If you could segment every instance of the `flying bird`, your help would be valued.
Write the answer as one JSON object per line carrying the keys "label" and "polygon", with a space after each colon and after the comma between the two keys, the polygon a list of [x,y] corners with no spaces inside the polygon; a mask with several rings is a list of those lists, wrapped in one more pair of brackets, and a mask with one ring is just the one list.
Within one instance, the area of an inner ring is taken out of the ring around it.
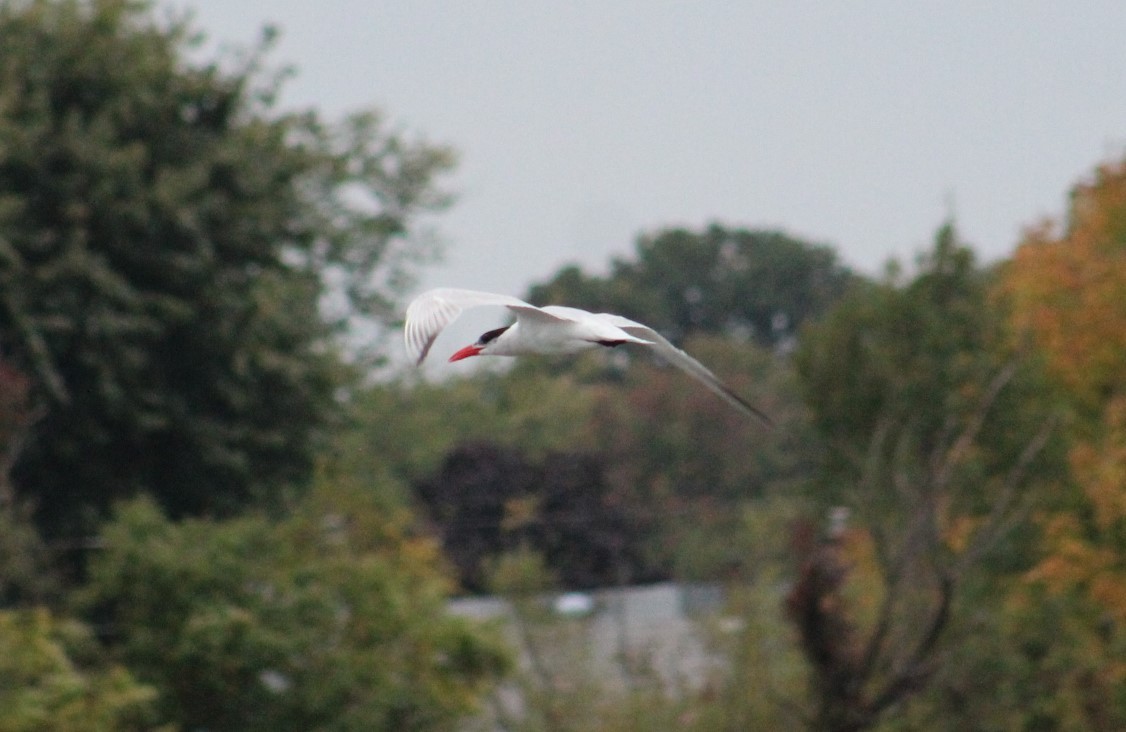
{"label": "flying bird", "polygon": [[569,354],[600,347],[610,348],[630,344],[646,347],[672,365],[682,369],[739,411],[772,426],[770,418],[727,387],[707,368],[651,328],[619,315],[604,313],[593,313],[572,307],[552,306],[537,307],[512,296],[460,289],[438,288],[419,295],[407,308],[404,333],[407,350],[420,366],[424,361],[439,333],[465,309],[487,305],[507,307],[515,316],[515,323],[483,333],[476,342],[453,353],[448,361],[453,362],[474,356],[517,356],[533,354]]}

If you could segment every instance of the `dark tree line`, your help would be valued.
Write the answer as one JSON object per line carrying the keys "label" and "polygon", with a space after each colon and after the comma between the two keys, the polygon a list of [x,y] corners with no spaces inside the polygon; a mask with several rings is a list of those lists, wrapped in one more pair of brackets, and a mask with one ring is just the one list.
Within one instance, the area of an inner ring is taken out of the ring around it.
{"label": "dark tree line", "polygon": [[490,564],[509,551],[529,550],[541,555],[561,587],[590,588],[651,579],[655,569],[643,565],[641,528],[622,503],[615,501],[601,461],[596,455],[555,452],[536,462],[517,449],[486,442],[460,444],[449,453],[437,473],[415,485],[415,493],[442,542],[444,552],[457,569],[462,586],[472,591],[488,590]]}

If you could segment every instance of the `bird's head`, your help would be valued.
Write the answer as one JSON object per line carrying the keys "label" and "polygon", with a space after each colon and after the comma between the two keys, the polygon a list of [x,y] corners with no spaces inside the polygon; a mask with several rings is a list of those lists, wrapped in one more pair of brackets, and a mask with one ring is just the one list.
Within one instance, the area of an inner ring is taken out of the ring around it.
{"label": "bird's head", "polygon": [[506,326],[488,331],[481,335],[476,342],[457,351],[449,358],[449,362],[455,362],[472,356],[485,355],[490,355],[490,352],[495,345],[498,337],[506,331],[511,326]]}

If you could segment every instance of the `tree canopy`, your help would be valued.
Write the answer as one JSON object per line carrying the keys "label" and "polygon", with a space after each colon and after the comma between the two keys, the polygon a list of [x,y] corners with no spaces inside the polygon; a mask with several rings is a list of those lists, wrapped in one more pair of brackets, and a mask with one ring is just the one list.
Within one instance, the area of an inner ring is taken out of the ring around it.
{"label": "tree canopy", "polygon": [[506,552],[522,549],[539,552],[565,588],[589,588],[612,585],[623,581],[636,569],[641,538],[630,524],[626,509],[613,501],[605,475],[606,469],[594,454],[551,453],[540,463],[534,463],[518,450],[484,442],[461,444],[448,454],[439,472],[414,487],[416,492],[442,538],[444,549],[455,563],[465,588],[476,591],[488,589],[488,566]]}
{"label": "tree canopy", "polygon": [[607,277],[588,275],[575,266],[563,268],[548,281],[530,287],[529,300],[542,304],[556,303],[623,314],[651,326],[677,342],[696,331],[754,339],[765,346],[790,341],[801,324],[825,311],[827,307],[842,295],[854,278],[832,249],[823,245],[814,245],[779,232],[727,228],[716,224],[698,232],[674,227],[638,238],[633,259],[616,258]]}
{"label": "tree canopy", "polygon": [[436,545],[427,538],[410,535],[403,512],[388,512],[367,485],[321,483],[286,519],[276,522],[254,515],[217,523],[198,519],[170,522],[150,500],[139,500],[121,507],[104,531],[106,549],[95,556],[80,602],[110,631],[110,652],[156,690],[161,719],[192,729],[256,730],[367,729],[439,730],[474,708],[476,696],[505,670],[508,658],[498,640],[445,613],[446,583]]}
{"label": "tree canopy", "polygon": [[817,729],[856,730],[872,727],[888,709],[928,686],[960,689],[967,706],[996,702],[960,685],[960,665],[984,661],[968,652],[956,664],[937,660],[950,654],[945,639],[959,635],[967,650],[980,629],[970,617],[995,618],[1003,614],[1000,589],[1029,567],[1028,530],[1014,537],[1022,516],[1045,495],[1060,467],[1056,413],[1037,358],[1015,347],[1002,309],[993,296],[994,273],[977,265],[971,250],[959,240],[952,222],[937,231],[932,249],[919,259],[919,270],[907,281],[892,279],[858,288],[804,334],[796,362],[812,417],[828,456],[818,480],[822,502],[849,510],[850,520],[835,528],[821,545],[806,551],[788,604],[814,673]]}
{"label": "tree canopy", "polygon": [[148,16],[148,3],[123,0],[33,0],[0,7],[0,346],[9,362],[32,378],[42,414],[14,471],[16,487],[37,502],[40,518],[54,533],[83,530],[115,498],[146,490],[175,514],[228,511],[249,499],[307,477],[335,408],[334,391],[347,381],[334,330],[360,317],[386,317],[427,245],[417,218],[447,202],[435,179],[451,165],[450,152],[388,131],[377,115],[362,112],[334,125],[311,113],[279,113],[273,110],[279,81],[262,70],[266,43],[232,63],[189,64],[186,52],[194,36],[187,23],[158,24]]}
{"label": "tree canopy", "polygon": [[[1112,723],[1126,721],[1126,698],[1121,680],[1126,676],[1126,555],[1126,160],[1100,165],[1091,176],[1074,187],[1064,222],[1045,222],[1029,230],[1002,274],[1002,292],[1011,305],[1011,318],[1019,333],[1043,356],[1060,400],[1068,410],[1066,472],[1058,477],[1056,500],[1039,515],[1044,537],[1037,554],[1037,564],[1027,575],[1033,586],[1029,594],[1068,619],[1061,625],[1070,641],[1068,649],[1054,650],[1049,660],[1058,666],[1061,681],[1074,697],[1090,701],[1089,706]],[[1087,720],[1056,698],[1057,712]]]}
{"label": "tree canopy", "polygon": [[920,272],[906,283],[890,281],[858,287],[806,334],[796,362],[815,424],[824,435],[840,470],[858,469],[869,456],[873,436],[885,429],[891,438],[883,444],[886,450],[909,442],[913,451],[925,456],[953,437],[954,424],[973,413],[997,376],[1012,367],[1019,370],[997,395],[998,403],[989,412],[982,434],[994,442],[995,452],[982,454],[983,459],[1008,463],[1040,425],[1050,401],[1031,359],[1013,348],[1002,310],[990,301],[993,273],[977,265],[972,250],[960,241],[952,222],[938,230],[932,250],[920,259]]}
{"label": "tree canopy", "polygon": [[99,656],[101,651],[89,627],[76,620],[56,617],[44,607],[24,610],[0,610],[0,731],[13,732],[84,729],[104,732],[152,730],[157,719],[155,688],[140,683],[123,665],[108,663]]}

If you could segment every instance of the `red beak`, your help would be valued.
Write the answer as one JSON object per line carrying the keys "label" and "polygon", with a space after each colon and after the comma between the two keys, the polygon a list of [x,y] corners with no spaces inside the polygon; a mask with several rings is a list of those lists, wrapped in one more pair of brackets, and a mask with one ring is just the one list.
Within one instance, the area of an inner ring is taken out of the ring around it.
{"label": "red beak", "polygon": [[480,346],[474,345],[469,345],[454,353],[449,359],[450,363],[458,361],[469,357],[478,355],[482,349]]}

